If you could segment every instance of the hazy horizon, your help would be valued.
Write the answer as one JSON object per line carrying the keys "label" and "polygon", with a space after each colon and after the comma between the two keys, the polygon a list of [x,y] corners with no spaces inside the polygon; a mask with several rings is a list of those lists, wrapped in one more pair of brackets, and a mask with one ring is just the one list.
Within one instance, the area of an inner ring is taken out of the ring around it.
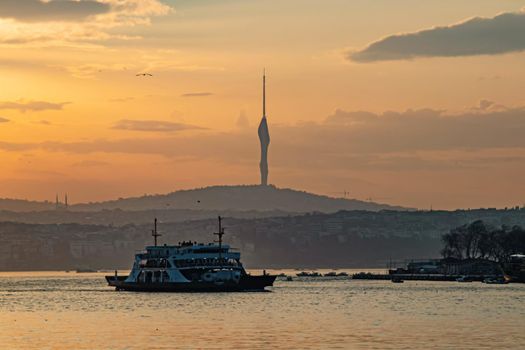
{"label": "hazy horizon", "polygon": [[391,1],[333,0],[324,4],[314,0],[266,1],[217,0],[213,1],[107,0],[75,2],[69,5],[23,0],[0,3],[0,71],[4,89],[0,97],[0,155],[4,172],[0,175],[0,198],[22,198],[53,201],[56,193],[68,193],[72,203],[107,200],[209,186],[259,183],[259,142],[256,130],[262,116],[261,78],[264,66],[267,72],[267,113],[271,144],[269,148],[269,184],[331,196],[352,198],[421,209],[444,209],[523,206],[525,189],[522,179],[525,172],[525,102],[521,95],[525,73],[522,67],[525,45],[519,30],[525,27],[525,1]]}

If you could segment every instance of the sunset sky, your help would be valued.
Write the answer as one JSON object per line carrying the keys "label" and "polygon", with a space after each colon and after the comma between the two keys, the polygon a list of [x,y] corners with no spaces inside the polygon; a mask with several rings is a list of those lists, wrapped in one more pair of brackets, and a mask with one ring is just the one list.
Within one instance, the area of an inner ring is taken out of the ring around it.
{"label": "sunset sky", "polygon": [[[348,197],[414,207],[444,209],[525,205],[525,1],[511,0],[315,0],[80,0],[76,1],[2,0],[0,4],[0,197],[53,200],[56,193],[68,193],[72,202],[94,201],[223,184],[251,184],[259,182],[259,143],[256,130],[261,117],[261,77],[264,66],[267,72],[267,108],[271,142],[269,152],[269,183],[322,194]],[[154,76],[135,76],[148,72]]]}

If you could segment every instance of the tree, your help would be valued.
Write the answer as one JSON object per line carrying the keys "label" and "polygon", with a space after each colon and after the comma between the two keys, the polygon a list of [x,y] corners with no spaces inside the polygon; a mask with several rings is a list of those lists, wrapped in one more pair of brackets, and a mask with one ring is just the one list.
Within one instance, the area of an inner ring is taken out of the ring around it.
{"label": "tree", "polygon": [[511,230],[508,226],[490,229],[480,220],[458,227],[443,235],[442,238],[444,245],[442,252],[443,257],[447,258],[468,259],[492,259],[498,261],[507,261],[512,254],[525,253],[525,230],[518,226],[514,226]]}

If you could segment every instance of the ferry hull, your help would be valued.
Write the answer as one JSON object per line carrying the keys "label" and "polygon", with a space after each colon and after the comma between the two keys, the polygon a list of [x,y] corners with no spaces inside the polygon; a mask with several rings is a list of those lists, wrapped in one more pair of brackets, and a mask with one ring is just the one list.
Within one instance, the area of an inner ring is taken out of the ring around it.
{"label": "ferry hull", "polygon": [[117,290],[143,292],[233,292],[256,291],[264,291],[265,287],[272,286],[276,278],[274,275],[264,275],[258,276],[246,275],[241,277],[239,283],[230,282],[226,282],[219,284],[212,282],[195,282],[179,283],[175,282],[157,283],[147,283],[125,282],[126,277],[105,276],[109,286],[113,286]]}

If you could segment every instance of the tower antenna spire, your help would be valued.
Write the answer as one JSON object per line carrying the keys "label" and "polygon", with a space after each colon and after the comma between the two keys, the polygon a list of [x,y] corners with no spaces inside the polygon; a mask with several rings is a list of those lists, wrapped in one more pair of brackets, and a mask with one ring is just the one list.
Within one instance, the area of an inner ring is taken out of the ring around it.
{"label": "tower antenna spire", "polygon": [[266,82],[265,67],[263,70],[263,117],[266,117],[266,102],[265,83]]}

